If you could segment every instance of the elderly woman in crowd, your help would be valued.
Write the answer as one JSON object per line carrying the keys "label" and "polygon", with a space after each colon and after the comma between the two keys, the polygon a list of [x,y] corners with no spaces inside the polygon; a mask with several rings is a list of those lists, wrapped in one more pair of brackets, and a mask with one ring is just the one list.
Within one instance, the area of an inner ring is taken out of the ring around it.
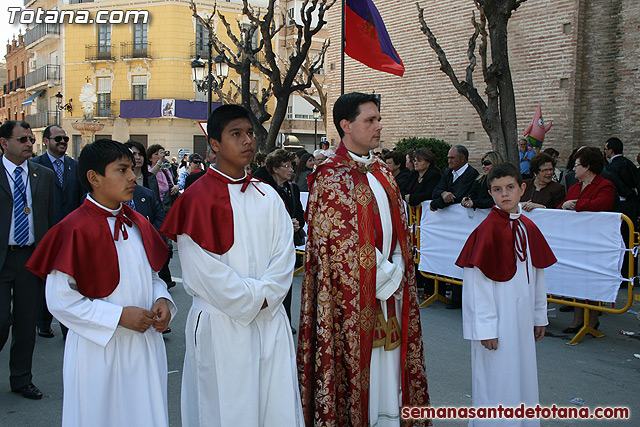
{"label": "elderly woman in crowd", "polygon": [[[293,172],[292,163],[294,155],[282,149],[277,149],[267,155],[266,160],[266,169],[269,175],[266,180],[278,193],[282,199],[291,218],[294,235],[294,244],[299,245],[298,243],[304,244],[304,241],[298,242],[299,237],[303,239],[304,213],[300,199],[300,191],[297,185],[290,182]],[[291,288],[283,303],[290,321],[291,319]],[[295,329],[292,328],[292,332],[296,333]]]}
{"label": "elderly woman in crowd", "polygon": [[564,200],[566,193],[563,185],[553,181],[555,166],[555,160],[546,153],[542,152],[532,157],[530,167],[535,178],[524,181],[526,185],[525,191],[521,199],[522,205],[522,209],[528,212],[536,208],[555,208]]}
{"label": "elderly woman in crowd", "polygon": [[401,151],[396,150],[387,152],[384,156],[384,160],[391,170],[394,177],[403,196],[407,194],[406,189],[411,172],[406,166],[406,155]]}
{"label": "elderly woman in crowd", "polygon": [[431,200],[433,192],[441,177],[441,172],[435,162],[435,157],[431,150],[423,147],[415,150],[414,154],[415,158],[414,163],[414,169],[409,176],[406,188],[406,193],[403,195],[406,202],[411,206],[416,206],[427,200]]}
{"label": "elderly woman in crowd", "polygon": [[305,192],[309,192],[307,178],[309,174],[313,171],[315,164],[315,160],[312,154],[305,152],[299,159],[298,166],[297,164],[294,180],[298,186],[300,191]]}
{"label": "elderly woman in crowd", "polygon": [[493,199],[489,193],[488,180],[487,178],[490,171],[494,166],[504,163],[504,159],[500,153],[493,151],[489,151],[481,158],[481,165],[483,172],[472,185],[469,196],[462,199],[461,204],[463,207],[470,208],[476,208],[480,209],[491,208],[494,204]]}
{"label": "elderly woman in crowd", "polygon": [[[596,212],[601,211],[611,211],[615,200],[615,189],[613,183],[601,176],[604,164],[603,156],[599,149],[592,147],[582,147],[576,152],[574,166],[575,176],[580,182],[570,187],[565,198],[558,207],[567,210]],[[584,322],[584,309],[576,307],[574,311],[574,319],[570,326],[562,331],[565,333],[577,333]],[[591,311],[589,325],[595,329],[599,328],[598,312]]]}
{"label": "elderly woman in crowd", "polygon": [[[549,147],[542,151],[542,152],[547,154],[552,157],[554,161],[554,165],[556,165],[557,165],[557,160],[559,156],[560,153],[555,149],[551,147]],[[560,182],[561,174],[562,176],[562,172],[558,167],[554,166],[554,170],[553,179],[556,182]]]}

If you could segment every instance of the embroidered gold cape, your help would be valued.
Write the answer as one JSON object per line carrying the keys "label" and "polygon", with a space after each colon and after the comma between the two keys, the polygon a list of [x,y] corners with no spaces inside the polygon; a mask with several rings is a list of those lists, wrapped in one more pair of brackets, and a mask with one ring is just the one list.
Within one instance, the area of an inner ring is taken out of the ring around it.
{"label": "embroidered gold cape", "polygon": [[[397,184],[386,164],[377,158],[368,166],[356,163],[341,142],[335,155],[323,163],[309,178],[310,191],[307,211],[308,235],[306,246],[306,266],[302,289],[301,316],[297,357],[303,408],[306,426],[339,426],[368,427],[369,366],[373,342],[376,307],[381,302],[375,298],[376,262],[372,212],[369,205],[375,201],[366,177],[367,172],[372,172],[385,188],[392,212],[393,224],[406,266],[401,284],[402,296],[401,367],[402,405],[425,406],[429,404],[414,266],[405,211]],[[428,421],[403,421],[403,426],[428,425]]]}

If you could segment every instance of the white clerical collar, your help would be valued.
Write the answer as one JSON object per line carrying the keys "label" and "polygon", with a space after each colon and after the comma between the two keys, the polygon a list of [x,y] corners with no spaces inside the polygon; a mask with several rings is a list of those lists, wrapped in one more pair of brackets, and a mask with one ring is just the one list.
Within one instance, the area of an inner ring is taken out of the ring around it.
{"label": "white clerical collar", "polygon": [[374,159],[370,151],[367,156],[362,156],[357,154],[350,151],[348,151],[348,152],[355,161],[359,163],[364,163],[362,164],[368,165],[373,162]]}
{"label": "white clerical collar", "polygon": [[463,166],[456,171],[453,171],[453,175],[454,181],[465,172],[468,167],[469,164],[467,163],[466,162]]}
{"label": "white clerical collar", "polygon": [[[516,213],[509,213],[509,215],[510,219],[514,220],[519,218],[522,212],[522,209],[520,203],[518,205],[518,212]],[[502,210],[496,203],[495,207],[500,210]]]}
{"label": "white clerical collar", "polygon": [[120,203],[120,205],[118,209],[114,210],[104,206],[92,198],[90,194],[87,194],[86,198],[91,202],[95,204],[95,205],[108,212],[115,216],[119,213],[122,207],[122,203]]}
{"label": "white clerical collar", "polygon": [[245,174],[242,178],[238,179],[233,178],[229,176],[217,169],[212,165],[210,165],[210,168],[215,172],[219,174],[232,181],[236,182],[240,182],[246,179],[247,174],[245,170]]}

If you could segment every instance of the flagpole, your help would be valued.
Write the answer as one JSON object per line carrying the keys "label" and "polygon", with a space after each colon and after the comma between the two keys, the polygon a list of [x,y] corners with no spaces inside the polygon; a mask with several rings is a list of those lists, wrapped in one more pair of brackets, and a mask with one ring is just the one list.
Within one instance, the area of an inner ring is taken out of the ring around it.
{"label": "flagpole", "polygon": [[344,50],[345,42],[345,0],[342,0],[341,24],[341,95],[345,94],[344,93],[344,79],[345,71],[344,73],[345,63],[345,54]]}

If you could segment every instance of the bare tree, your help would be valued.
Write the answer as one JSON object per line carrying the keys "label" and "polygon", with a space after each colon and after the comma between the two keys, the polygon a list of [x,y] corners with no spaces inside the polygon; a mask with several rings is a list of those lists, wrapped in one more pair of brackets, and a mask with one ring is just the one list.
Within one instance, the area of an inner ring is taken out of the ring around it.
{"label": "bare tree", "polygon": [[310,61],[308,57],[307,60],[303,66],[301,66],[300,71],[296,80],[296,84],[302,84],[307,78],[311,77],[312,86],[298,91],[301,97],[319,111],[324,124],[325,130],[327,127],[327,118],[328,98],[327,93],[319,79],[317,73],[311,74],[309,70],[310,66]]}
{"label": "bare tree", "polygon": [[[424,9],[417,3],[422,32],[427,36],[430,46],[436,53],[441,65],[440,69],[449,77],[456,90],[470,102],[477,112],[494,150],[502,154],[506,160],[518,165],[517,140],[517,125],[515,99],[507,46],[507,24],[512,14],[525,0],[473,0],[479,12],[479,22],[474,12],[471,21],[475,31],[469,39],[467,54],[470,63],[466,69],[466,80],[459,80],[438,41],[424,19]],[[478,37],[480,37],[479,51],[486,90],[487,101],[479,94],[473,82],[473,72],[477,63],[475,52]],[[487,51],[488,41],[490,45],[490,54],[491,64],[488,64]]]}
{"label": "bare tree", "polygon": [[[190,6],[194,16],[209,33],[209,39],[214,49],[240,77],[240,90],[241,104],[250,112],[259,150],[268,152],[275,146],[279,130],[286,116],[290,95],[300,90],[311,87],[313,76],[322,65],[328,44],[324,43],[319,54],[309,66],[310,74],[305,81],[295,81],[300,69],[305,64],[312,42],[312,38],[326,25],[325,14],[336,0],[305,0],[302,4],[300,15],[301,24],[296,24],[297,36],[287,60],[287,67],[283,67],[282,61],[278,61],[274,45],[278,40],[277,36],[286,23],[283,14],[280,24],[276,22],[276,0],[270,0],[267,8],[256,8],[250,5],[248,0],[243,0],[243,13],[250,23],[243,25],[237,20],[237,31],[233,31],[231,24],[226,20],[225,16],[214,8],[213,12],[206,18],[199,15],[195,3],[191,0]],[[250,91],[252,66],[267,78],[269,85],[258,94]],[[219,39],[213,26],[213,18],[217,15],[233,45],[229,47]],[[272,115],[267,110],[267,103],[272,95],[275,99],[275,108]],[[252,42],[256,30],[260,35],[260,40],[256,47]],[[270,119],[268,131],[264,125]]]}

